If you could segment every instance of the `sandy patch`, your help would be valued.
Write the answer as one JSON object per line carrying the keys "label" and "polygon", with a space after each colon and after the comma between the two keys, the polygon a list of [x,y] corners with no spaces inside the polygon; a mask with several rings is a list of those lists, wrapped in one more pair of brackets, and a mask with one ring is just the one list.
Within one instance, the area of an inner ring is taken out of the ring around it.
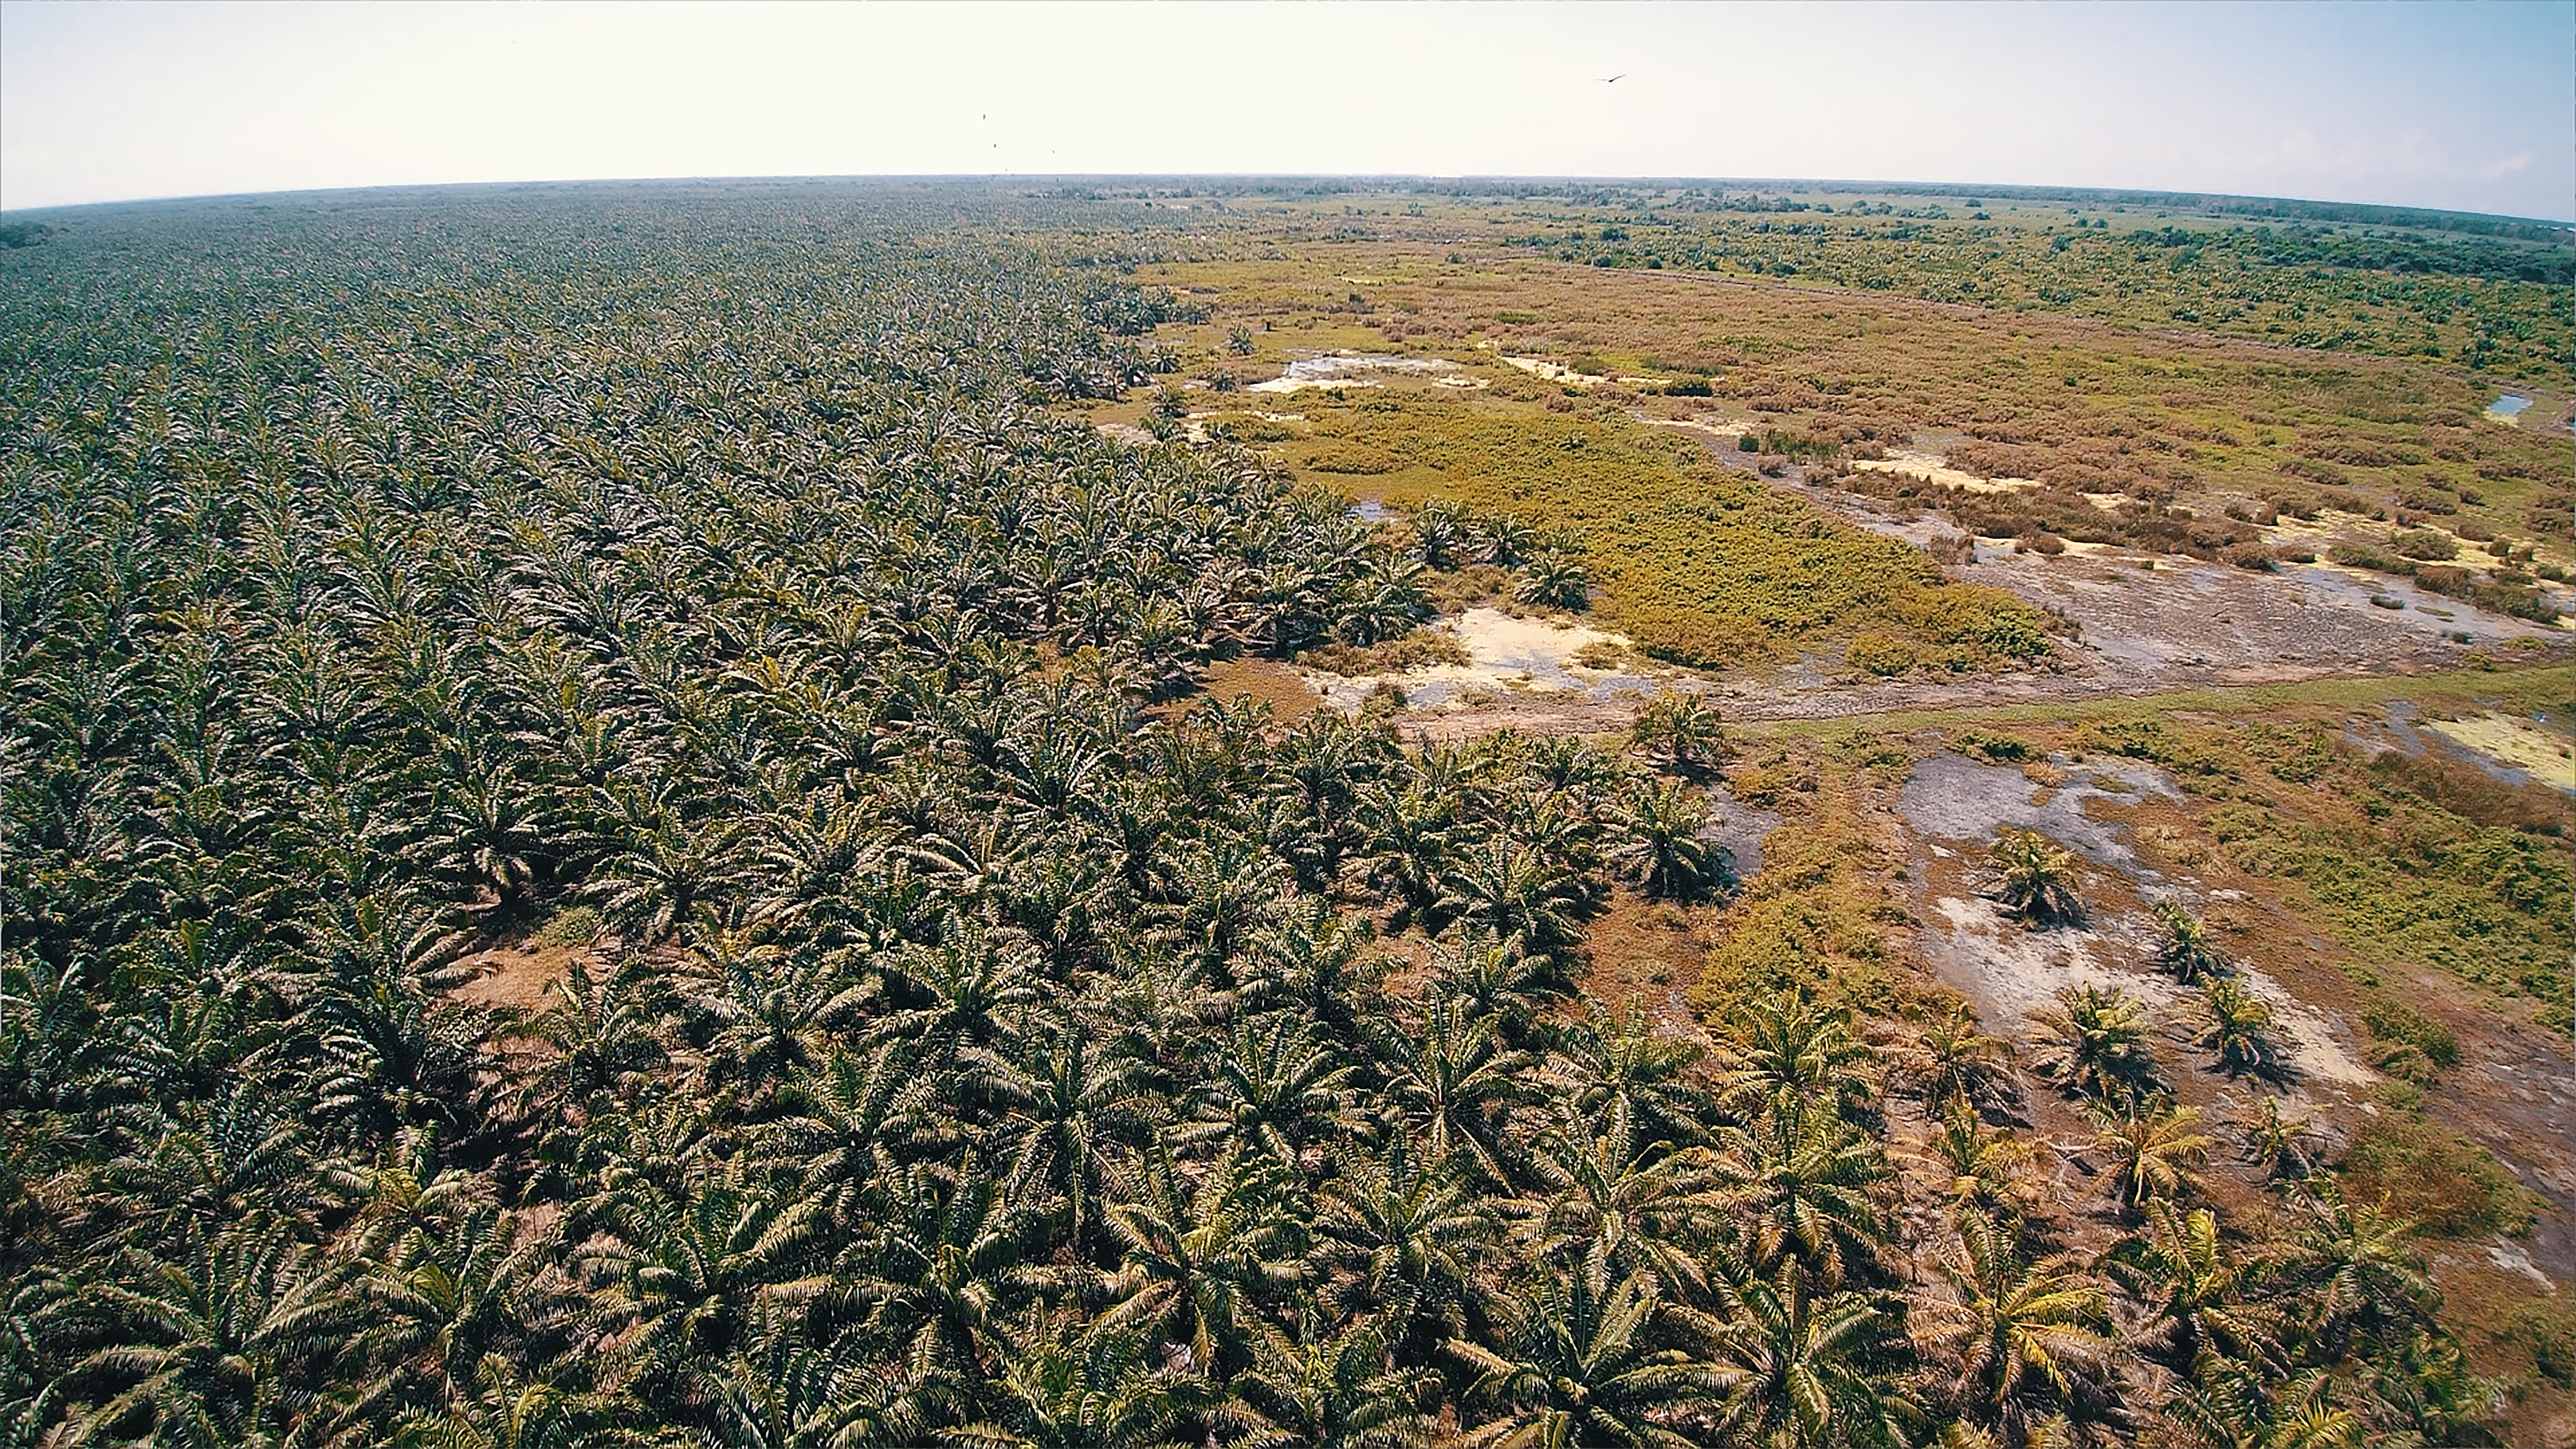
{"label": "sandy patch", "polygon": [[540,941],[531,937],[507,942],[462,956],[451,969],[462,979],[447,993],[456,1001],[478,1006],[539,1011],[549,1004],[549,988],[577,966],[591,963],[592,949]]}
{"label": "sandy patch", "polygon": [[1900,794],[1899,810],[1911,828],[1924,837],[1989,845],[2003,828],[2031,829],[2052,838],[2091,862],[2147,881],[2159,878],[2140,864],[2124,825],[2088,814],[2086,803],[2098,799],[2126,805],[2148,794],[2179,802],[2183,797],[2168,775],[2151,765],[2126,761],[2071,765],[2061,757],[2053,762],[2065,770],[2063,783],[2045,791],[2018,766],[1989,765],[1946,751],[1921,760]]}
{"label": "sandy patch", "polygon": [[2526,771],[2539,782],[2564,792],[2576,793],[2576,759],[2566,738],[2528,720],[2491,712],[2472,719],[2431,721],[2422,726],[2464,747]]}
{"label": "sandy patch", "polygon": [[2173,1011],[2179,994],[2175,984],[2163,977],[2115,967],[2095,953],[2106,945],[2099,932],[2074,930],[2034,931],[2003,915],[1992,900],[1944,895],[1933,906],[1947,927],[1947,939],[1934,942],[1935,955],[1986,1010],[1981,1013],[1990,1028],[2018,1036],[2026,1035],[2026,1014],[2055,1004],[2059,990],[2075,986],[2117,987],[2145,1001],[2160,1017]]}
{"label": "sandy patch", "polygon": [[1983,493],[2017,492],[2041,486],[2037,480],[2016,478],[1985,478],[1951,467],[1944,456],[1913,450],[1893,450],[1883,459],[1861,460],[1853,465],[1857,470],[1916,477],[1930,483]]}
{"label": "sandy patch", "polygon": [[1665,686],[1663,681],[1646,676],[1576,664],[1573,657],[1595,644],[1626,651],[1630,640],[1568,619],[1513,616],[1492,608],[1476,608],[1432,626],[1456,638],[1471,658],[1467,665],[1437,665],[1389,674],[1348,677],[1307,670],[1304,681],[1335,708],[1354,713],[1372,693],[1386,687],[1401,691],[1410,707],[1462,710],[1511,693],[1571,693],[1607,700],[1626,690],[1642,695]]}
{"label": "sandy patch", "polygon": [[1214,699],[1244,698],[1271,706],[1276,719],[1286,724],[1304,718],[1324,702],[1293,667],[1271,660],[1247,657],[1210,664],[1201,677],[1205,696]]}
{"label": "sandy patch", "polygon": [[[2029,1012],[2055,1005],[2059,991],[2076,986],[2115,987],[2146,1003],[2159,1027],[2187,1025],[2197,996],[2156,972],[2113,963],[2114,955],[2143,960],[2144,918],[2119,922],[2116,931],[2070,930],[2034,931],[2006,917],[1989,899],[1943,896],[1934,905],[1943,923],[1930,943],[1942,973],[1970,994],[1990,1028],[2027,1039]],[[2353,1057],[2336,1027],[2263,972],[2247,968],[2237,978],[2271,1009],[2284,1060],[2299,1080],[2360,1088],[2377,1082],[2378,1075]]]}
{"label": "sandy patch", "polygon": [[1636,420],[1651,426],[1697,432],[1720,440],[1733,441],[1741,438],[1752,430],[1749,424],[1729,421],[1715,415],[1702,414],[1686,419],[1668,419],[1640,417]]}
{"label": "sandy patch", "polygon": [[[2274,524],[2259,526],[2267,544],[2309,549],[2321,558],[2336,543],[2364,542],[2382,548],[2397,532],[2435,532],[2450,537],[2459,550],[2453,558],[2426,562],[2489,574],[2506,563],[2487,551],[2483,542],[2468,540],[2439,525],[2427,522],[2402,531],[2393,524],[2356,515],[2322,509],[2315,520],[2299,520],[2284,516]],[[2344,570],[2364,578],[2384,577],[2365,570]]]}
{"label": "sandy patch", "polygon": [[1503,359],[1507,364],[1543,379],[1579,388],[1588,388],[1596,385],[1613,382],[1626,386],[1657,387],[1668,385],[1673,379],[1656,376],[1592,374],[1581,372],[1549,359],[1531,356],[1508,356]]}
{"label": "sandy patch", "polygon": [[1366,374],[1383,372],[1410,375],[1422,375],[1457,371],[1459,364],[1443,358],[1399,357],[1364,354],[1337,353],[1290,360],[1280,377],[1249,385],[1246,391],[1271,394],[1287,394],[1310,388],[1343,388],[1376,387],[1383,384]]}
{"label": "sandy patch", "polygon": [[1613,380],[1607,375],[1581,373],[1544,357],[1508,356],[1503,359],[1508,365],[1546,380],[1578,387],[1588,387]]}

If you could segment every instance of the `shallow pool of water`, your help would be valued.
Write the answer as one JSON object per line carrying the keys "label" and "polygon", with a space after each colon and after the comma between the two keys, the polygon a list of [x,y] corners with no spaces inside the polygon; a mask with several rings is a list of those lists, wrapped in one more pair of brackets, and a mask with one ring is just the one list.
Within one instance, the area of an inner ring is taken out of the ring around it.
{"label": "shallow pool of water", "polygon": [[2503,394],[2488,406],[2487,412],[2509,417],[2517,415],[2531,405],[2531,399],[2517,395]]}

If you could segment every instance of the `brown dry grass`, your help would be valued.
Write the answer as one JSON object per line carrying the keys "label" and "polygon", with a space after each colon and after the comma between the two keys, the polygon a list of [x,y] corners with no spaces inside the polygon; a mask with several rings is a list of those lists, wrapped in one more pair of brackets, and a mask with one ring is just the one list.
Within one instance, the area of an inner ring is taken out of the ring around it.
{"label": "brown dry grass", "polygon": [[1276,720],[1284,724],[1296,722],[1320,707],[1323,701],[1292,667],[1274,660],[1245,657],[1211,664],[1201,675],[1201,694],[1210,700],[1244,698],[1271,706]]}
{"label": "brown dry grass", "polygon": [[450,997],[463,1004],[537,1011],[547,1006],[548,988],[568,975],[578,965],[588,967],[597,951],[594,947],[547,943],[529,936],[503,940],[460,958],[457,968],[474,973],[450,990]]}

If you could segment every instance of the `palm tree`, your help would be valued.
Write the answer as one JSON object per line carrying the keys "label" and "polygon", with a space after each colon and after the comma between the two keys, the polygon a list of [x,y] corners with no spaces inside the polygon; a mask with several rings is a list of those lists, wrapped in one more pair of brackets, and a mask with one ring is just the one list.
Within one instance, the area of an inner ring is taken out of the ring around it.
{"label": "palm tree", "polygon": [[628,848],[613,857],[585,887],[613,932],[631,947],[660,944],[692,921],[707,901],[722,898],[746,873],[743,832],[724,821],[685,825],[643,809],[643,801],[626,806],[637,814]]}
{"label": "palm tree", "polygon": [[1570,946],[1579,934],[1577,921],[1584,899],[1575,873],[1506,837],[1497,836],[1463,856],[1443,878],[1443,893],[1434,908],[1445,919],[1459,921],[1534,955],[1549,956]]}
{"label": "palm tree", "polygon": [[1922,1099],[1928,1114],[1946,1115],[1954,1103],[1965,1103],[1978,1110],[2000,1110],[2010,1105],[2017,1094],[2009,1043],[1982,1033],[1970,1012],[1957,1007],[1895,1044],[1894,1068]]}
{"label": "palm tree", "polygon": [[1862,1067],[1873,1058],[1866,1044],[1850,1030],[1847,1012],[1816,1006],[1790,991],[1756,998],[1741,1005],[1726,1024],[1727,1043],[1717,1053],[1718,1079],[1723,1097],[1734,1105],[1758,1104],[1785,1090],[1842,1109],[1857,1108],[1874,1094]]}
{"label": "palm tree", "polygon": [[2459,1344],[2445,1336],[2419,1330],[2362,1369],[2361,1381],[2368,1394],[2362,1415],[2371,1436],[2381,1442],[2403,1446],[2488,1446],[2503,1443],[2493,1428],[2505,1405],[2505,1392],[2500,1383],[2470,1372]]}
{"label": "palm tree", "polygon": [[1501,1020],[1464,997],[1451,996],[1428,1005],[1417,1034],[1391,1022],[1375,1034],[1383,1100],[1401,1122],[1402,1135],[1436,1170],[1462,1166],[1496,1187],[1511,1182],[1520,1153],[1502,1131],[1509,1108],[1529,1096],[1524,1079],[1534,1061],[1528,1054],[1508,1049],[1500,1040]]}
{"label": "palm tree", "polygon": [[1521,569],[1513,585],[1513,597],[1519,602],[1540,607],[1580,611],[1587,607],[1589,595],[1589,573],[1578,560],[1552,548],[1541,552]]}
{"label": "palm tree", "polygon": [[2105,1270],[2145,1311],[2146,1318],[2135,1338],[2171,1367],[2189,1367],[2206,1352],[2244,1361],[2268,1360],[2276,1351],[2279,1314],[2262,1297],[2279,1269],[2278,1255],[2267,1251],[2239,1253],[2223,1240],[2215,1213],[2207,1209],[2182,1209],[2167,1199],[2151,1198],[2144,1204],[2147,1232],[2121,1240],[2103,1258]]}
{"label": "palm tree", "polygon": [[488,1354],[477,1363],[470,1395],[463,1403],[408,1407],[394,1423],[389,1442],[398,1449],[569,1449],[592,1444],[616,1444],[633,1436],[620,1427],[632,1417],[633,1403],[617,1395],[574,1391],[542,1378],[527,1380],[502,1354]]}
{"label": "palm tree", "polygon": [[90,1310],[107,1323],[107,1343],[71,1367],[76,1381],[96,1387],[101,1397],[77,1428],[78,1441],[103,1436],[180,1443],[276,1442],[289,1425],[292,1379],[326,1359],[350,1327],[350,1307],[334,1293],[333,1279],[312,1247],[297,1241],[281,1221],[252,1217],[212,1234],[189,1234],[167,1258],[130,1249],[116,1261],[117,1273],[89,1283]]}
{"label": "palm tree", "polygon": [[1496,1236],[1496,1223],[1480,1194],[1456,1176],[1417,1159],[1399,1140],[1383,1157],[1347,1154],[1323,1191],[1315,1223],[1318,1259],[1349,1274],[1337,1297],[1347,1305],[1365,1304],[1378,1314],[1390,1343],[1399,1348],[1417,1348],[1416,1335],[1439,1332],[1452,1336],[1463,1332],[1475,1270]]}
{"label": "palm tree", "polygon": [[1708,813],[1674,784],[1640,781],[1632,788],[1627,809],[1620,820],[1624,839],[1614,852],[1632,879],[1650,898],[1689,901],[1700,899],[1720,876],[1714,847],[1701,836],[1709,821]]}
{"label": "palm tree", "polygon": [[2210,1352],[2194,1363],[2190,1379],[2168,1405],[2168,1412],[2203,1449],[2356,1449],[2365,1442],[2363,1422],[2337,1404],[2336,1383],[2326,1370],[2316,1368],[2277,1379],[2256,1364]]}
{"label": "palm tree", "polygon": [[1996,894],[2010,913],[2041,927],[2082,920],[2083,910],[2077,891],[2077,874],[2072,855],[2032,831],[2003,831],[1989,853],[1989,866]]}
{"label": "palm tree", "polygon": [[2160,1093],[2114,1105],[2098,1101],[2085,1104],[2095,1132],[2089,1147],[2110,1160],[2116,1196],[2123,1206],[2134,1211],[2152,1199],[2165,1199],[2194,1192],[2212,1139],[2195,1131],[2199,1113],[2195,1107],[2177,1107]]}
{"label": "palm tree", "polygon": [[1730,751],[1718,709],[1696,693],[1671,693],[1657,696],[1642,708],[1631,729],[1631,742],[1640,749],[1663,758],[1675,767],[1688,772],[1702,772],[1723,761]]}
{"label": "palm tree", "polygon": [[1248,1021],[1239,1027],[1228,1049],[1218,1051],[1205,1063],[1205,1076],[1194,1095],[1194,1120],[1177,1127],[1172,1135],[1175,1144],[1224,1143],[1265,1153],[1289,1172],[1300,1170],[1304,1153],[1329,1135],[1363,1133],[1369,1122],[1355,1107],[1354,1067],[1311,1036],[1303,1020],[1284,1012],[1266,1022]]}
{"label": "palm tree", "polygon": [[577,1107],[588,1110],[600,1094],[618,1092],[643,1082],[668,1059],[660,1035],[662,1017],[656,985],[637,956],[622,957],[602,981],[585,961],[575,959],[563,976],[546,984],[551,1003],[528,1022],[531,1034],[548,1049],[519,1087],[514,1101],[518,1114],[529,1119],[558,1118]]}
{"label": "palm tree", "polygon": [[692,1369],[689,1393],[702,1442],[722,1443],[730,1449],[842,1449],[858,1443],[936,1443],[935,1426],[953,1424],[976,1407],[964,1386],[931,1367],[911,1362],[890,1362],[872,1351],[864,1331],[844,1332],[822,1346],[812,1342],[792,1312],[766,1311],[754,1327],[751,1342],[719,1361]]}
{"label": "palm tree", "polygon": [[1957,1244],[1937,1265],[1954,1298],[1920,1300],[1944,1357],[1942,1368],[1955,1374],[1958,1396],[1973,1418],[2014,1446],[2034,1443],[2040,1425],[2088,1381],[2108,1370],[2113,1350],[2106,1293],[2072,1253],[2032,1257],[2015,1230],[1970,1207],[1956,1214]]}
{"label": "palm tree", "polygon": [[1310,1326],[1297,1342],[1267,1337],[1257,1341],[1255,1363],[1230,1386],[1267,1424],[1240,1442],[1263,1449],[1427,1449],[1434,1443],[1432,1422],[1419,1405],[1437,1396],[1440,1376],[1424,1367],[1395,1364],[1379,1327],[1363,1319],[1333,1333]]}
{"label": "palm tree", "polygon": [[2056,1007],[2035,1010],[2028,1014],[2041,1039],[2031,1061],[2032,1069],[2067,1093],[2112,1102],[2141,1095],[2157,1087],[2156,1065],[2148,1043],[2148,1020],[2145,1006],[2118,988],[2087,985],[2061,989]]}
{"label": "palm tree", "polygon": [[1661,1295],[1681,1302],[1694,1299],[1705,1284],[1693,1248],[1713,1237],[1721,1217],[1722,1198],[1705,1151],[1637,1141],[1627,1112],[1615,1108],[1600,1128],[1570,1102],[1560,1101],[1531,1161],[1542,1196],[1520,1230],[1540,1262],[1578,1264],[1587,1272],[1639,1278]]}
{"label": "palm tree", "polygon": [[[864,1218],[863,1194],[915,1163],[946,1158],[968,1139],[955,1109],[963,1088],[957,1074],[924,1064],[922,1047],[891,1040],[859,1053],[833,1046],[783,1086],[773,1104],[774,1116],[759,1124],[748,1157],[762,1170],[792,1176],[806,1199],[838,1219]],[[997,1087],[988,1074],[975,1080],[986,1089]]]}
{"label": "palm tree", "polygon": [[1022,933],[952,912],[940,925],[935,947],[909,943],[881,967],[892,1009],[877,1015],[867,1030],[871,1040],[905,1040],[923,1043],[934,1060],[951,1061],[968,1049],[987,1048],[1024,1023],[1046,994],[1046,982],[1037,969],[1037,956]]}
{"label": "palm tree", "polygon": [[999,1420],[966,1427],[947,1437],[954,1443],[1010,1449],[1147,1449],[1205,1442],[1208,1427],[1258,1431],[1263,1422],[1222,1393],[1205,1373],[1156,1355],[1149,1337],[1132,1326],[1102,1323],[1085,1326],[1070,1315],[1053,1318],[1010,1359],[994,1390],[1002,1405]]}
{"label": "palm tree", "polygon": [[1595,1123],[1607,1123],[1613,1113],[1623,1113],[1641,1135],[1683,1146],[1699,1144],[1709,1136],[1703,1124],[1713,1103],[1692,1070],[1706,1058],[1708,1052],[1695,1042],[1658,1034],[1641,1001],[1631,997],[1618,1018],[1610,1018],[1597,1002],[1587,1004],[1587,1019],[1561,1034],[1547,1060],[1547,1073]]}
{"label": "palm tree", "polygon": [[1948,1195],[1954,1204],[2008,1217],[2019,1215],[2037,1194],[2025,1174],[2032,1155],[2028,1147],[2009,1133],[1990,1130],[1965,1100],[1954,1098],[1947,1112],[1927,1138],[1927,1155],[1950,1175]]}
{"label": "palm tree", "polygon": [[712,1178],[690,1184],[676,1199],[648,1186],[618,1195],[594,1214],[603,1235],[581,1251],[585,1271],[600,1290],[591,1310],[604,1334],[601,1347],[609,1381],[664,1395],[676,1393],[679,1380],[708,1355],[723,1355],[748,1342],[754,1313],[764,1304],[794,1306],[810,1303],[833,1288],[832,1279],[811,1256],[822,1216],[818,1205],[773,1199],[739,1178]]}
{"label": "palm tree", "polygon": [[1036,1211],[1011,1199],[1000,1180],[970,1153],[954,1169],[913,1166],[895,1179],[871,1185],[884,1202],[877,1230],[858,1250],[865,1267],[852,1295],[871,1306],[870,1325],[903,1345],[903,1360],[916,1371],[933,1373],[948,1382],[975,1383],[1017,1350],[1005,1316],[1035,1281],[1025,1262],[1041,1224]]}
{"label": "palm tree", "polygon": [[546,1316],[553,1306],[538,1282],[550,1243],[541,1237],[519,1245],[512,1216],[492,1205],[475,1202],[435,1234],[415,1228],[374,1259],[347,1290],[364,1308],[363,1328],[346,1345],[350,1362],[364,1366],[372,1388],[352,1409],[360,1415],[378,1402],[399,1402],[421,1392],[456,1412],[475,1402],[487,1357],[509,1347],[530,1321]]}
{"label": "palm tree", "polygon": [[1898,1386],[1900,1318],[1892,1306],[1854,1291],[1819,1292],[1805,1266],[1793,1260],[1767,1274],[1722,1251],[1711,1276],[1720,1301],[1713,1355],[1730,1389],[1702,1441],[1753,1444],[1775,1449],[1820,1449],[1824,1446],[1892,1446],[1913,1442],[1908,1423],[1920,1413]]}
{"label": "palm tree", "polygon": [[1447,500],[1430,500],[1408,519],[1421,559],[1429,568],[1446,571],[1457,567],[1473,526],[1472,519],[1456,504]]}
{"label": "palm tree", "polygon": [[2270,1031],[2273,1016],[2270,1007],[2234,978],[2216,978],[2205,982],[2200,1006],[2202,1018],[2199,1044],[2216,1052],[2220,1069],[2232,1075],[2248,1075],[2277,1080],[2288,1073]]}
{"label": "palm tree", "polygon": [[1649,1281],[1633,1275],[1611,1282],[1589,1265],[1569,1275],[1542,1279],[1532,1292],[1500,1295],[1488,1307],[1495,1329],[1490,1343],[1452,1339],[1447,1350],[1475,1375],[1461,1398],[1490,1415],[1460,1435],[1460,1444],[1501,1449],[1576,1449],[1584,1445],[1611,1444],[1647,1449],[1683,1449],[1703,1440],[1691,1431],[1744,1376],[1663,1342],[1668,1323],[1687,1334],[1703,1322],[1663,1301]]}
{"label": "palm tree", "polygon": [[758,1101],[829,1052],[836,1031],[849,1029],[872,994],[871,983],[852,979],[837,959],[809,951],[790,952],[742,932],[720,931],[689,952],[682,966],[682,996],[688,1007],[707,1029],[704,1076],[710,1088],[737,1090]]}
{"label": "palm tree", "polygon": [[1877,1268],[1887,1235],[1877,1188],[1891,1172],[1876,1144],[1859,1134],[1831,1105],[1783,1087],[1746,1122],[1722,1130],[1718,1169],[1746,1261],[1765,1271],[1787,1257],[1827,1289]]}
{"label": "palm tree", "polygon": [[1009,1162],[1007,1184],[1016,1195],[1044,1194],[1060,1205],[1072,1243],[1087,1246],[1099,1221],[1104,1188],[1103,1151],[1143,1130],[1154,1075],[1147,1061],[1096,1038],[1087,1023],[1066,1019],[1045,1036],[1021,1041],[1018,1052],[996,1054],[979,1083],[1005,1111],[994,1137],[1003,1161]]}
{"label": "palm tree", "polygon": [[2400,1343],[2429,1325],[2438,1296],[2413,1245],[2416,1223],[2389,1211],[2385,1194],[2377,1203],[2350,1203],[2337,1183],[2329,1179],[2303,1191],[2296,1200],[2299,1217],[2295,1239],[2298,1254],[2290,1269],[2322,1297],[2310,1324],[2311,1330],[2338,1350],[2357,1334]]}
{"label": "palm tree", "polygon": [[2268,1180],[2274,1183],[2304,1179],[2315,1167],[2318,1155],[2313,1128],[2307,1117],[2284,1119],[2276,1098],[2265,1096],[2260,1099],[2251,1121],[2241,1125],[2245,1140],[2241,1152],[2247,1161],[2265,1167]]}
{"label": "palm tree", "polygon": [[1367,886],[1394,901],[1396,926],[1403,927],[1430,910],[1442,895],[1441,882],[1451,860],[1451,833],[1457,821],[1457,801],[1412,787],[1400,789],[1386,784],[1370,784],[1360,791],[1354,809],[1363,836],[1359,867]]}
{"label": "palm tree", "polygon": [[1099,1320],[1105,1327],[1138,1329],[1186,1353],[1190,1364],[1211,1373],[1240,1366],[1248,1357],[1247,1341],[1268,1330],[1256,1306],[1262,1298],[1298,1282],[1304,1275],[1296,1224],[1280,1209],[1277,1170],[1238,1150],[1216,1161],[1191,1187],[1160,1148],[1149,1153],[1128,1194],[1107,1212],[1107,1226],[1122,1252],[1122,1265],[1108,1285],[1115,1304]]}
{"label": "palm tree", "polygon": [[545,793],[522,784],[506,764],[496,768],[471,770],[453,787],[442,792],[418,851],[434,871],[470,889],[491,890],[499,915],[510,916],[549,866],[553,855],[572,840],[548,807]]}
{"label": "palm tree", "polygon": [[2177,901],[2169,900],[2157,902],[2152,909],[2160,930],[2152,955],[2156,965],[2186,985],[2198,984],[2205,977],[2232,975],[2233,965],[2213,940],[2205,924]]}

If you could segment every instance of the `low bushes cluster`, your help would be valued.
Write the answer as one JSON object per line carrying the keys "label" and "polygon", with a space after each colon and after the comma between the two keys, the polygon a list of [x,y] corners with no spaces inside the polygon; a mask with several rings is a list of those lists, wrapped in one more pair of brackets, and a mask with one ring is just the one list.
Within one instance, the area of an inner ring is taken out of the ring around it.
{"label": "low bushes cluster", "polygon": [[1802,500],[1725,470],[1690,445],[1638,426],[1617,413],[1553,414],[1427,399],[1383,397],[1348,405],[1309,404],[1316,438],[1291,458],[1303,467],[1342,467],[1355,452],[1393,460],[1374,485],[1389,502],[1411,505],[1451,502],[1523,519],[1540,536],[1578,536],[1589,546],[1584,560],[1596,612],[1653,658],[1717,669],[1772,657],[1812,642],[1873,632],[1889,641],[1893,668],[1972,669],[2043,661],[2054,620],[2000,591],[1945,583],[1937,566],[1918,550],[1837,521]]}

